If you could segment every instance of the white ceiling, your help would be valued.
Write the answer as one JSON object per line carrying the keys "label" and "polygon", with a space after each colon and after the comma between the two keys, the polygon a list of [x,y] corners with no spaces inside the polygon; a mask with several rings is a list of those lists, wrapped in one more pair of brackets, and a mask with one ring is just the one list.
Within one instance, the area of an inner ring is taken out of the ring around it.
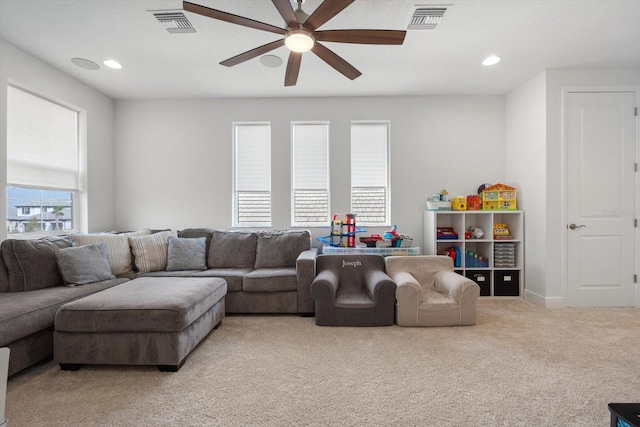
{"label": "white ceiling", "polygon": [[[112,97],[120,99],[144,98],[350,96],[452,94],[504,94],[545,69],[572,67],[597,68],[640,68],[640,0],[357,0],[319,29],[406,29],[416,5],[451,5],[436,30],[409,30],[403,46],[379,46],[324,43],[361,71],[363,75],[352,82],[310,53],[304,53],[297,86],[289,87],[283,85],[288,50],[284,46],[270,53],[281,56],[285,63],[277,68],[267,68],[256,58],[231,68],[218,65],[221,61],[252,48],[278,39],[279,35],[244,27],[185,12],[197,32],[188,34],[169,34],[149,10],[181,10],[181,0],[0,0],[0,34],[1,38]],[[270,0],[190,0],[195,3],[283,27],[283,21]],[[108,58],[118,59],[124,66],[121,71],[102,67],[95,71],[80,68],[70,62],[72,57],[81,57],[99,63]],[[489,53],[501,56],[502,62],[488,69],[480,63]],[[302,8],[310,15],[323,0],[307,0]]]}

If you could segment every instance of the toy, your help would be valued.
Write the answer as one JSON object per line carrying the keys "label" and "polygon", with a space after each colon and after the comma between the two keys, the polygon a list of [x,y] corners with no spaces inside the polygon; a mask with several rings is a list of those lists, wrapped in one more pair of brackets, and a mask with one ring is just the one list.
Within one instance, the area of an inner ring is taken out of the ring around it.
{"label": "toy", "polygon": [[501,223],[497,223],[493,225],[493,233],[494,239],[499,240],[511,240],[512,238],[510,235],[510,231],[507,225]]}
{"label": "toy", "polygon": [[[484,232],[481,228],[477,227],[470,226],[465,234],[465,237],[465,238],[472,239],[480,239],[484,236]],[[470,237],[466,237],[468,235]]]}
{"label": "toy", "polygon": [[443,255],[448,256],[452,259],[454,263],[454,267],[461,267],[461,255],[460,250],[458,247],[452,246],[453,247],[444,248],[440,254]]}
{"label": "toy", "polygon": [[398,235],[397,232],[397,225],[393,225],[393,227],[388,231],[383,234],[384,239],[392,239]]}
{"label": "toy", "polygon": [[465,250],[465,267],[469,268],[480,267],[488,267],[489,263],[488,258],[468,250]]}
{"label": "toy", "polygon": [[454,240],[458,239],[458,235],[454,230],[452,227],[438,227],[437,230],[437,240]]}
{"label": "toy", "polygon": [[484,188],[482,191],[482,209],[491,209],[495,210],[499,209],[508,210],[516,210],[516,188],[503,184],[498,183]]}
{"label": "toy", "polygon": [[451,204],[451,210],[462,211],[467,210],[466,198],[463,196],[457,196],[452,199]]}
{"label": "toy", "polygon": [[356,214],[351,213],[347,214],[334,214],[331,225],[331,234],[327,236],[319,237],[316,240],[320,241],[334,247],[355,247],[355,234],[361,232],[366,232],[366,230],[356,226]]}
{"label": "toy", "polygon": [[427,199],[428,210],[450,210],[451,206],[451,202],[447,198],[448,192],[444,189],[439,193],[435,193]]}
{"label": "toy", "polygon": [[468,195],[467,198],[467,210],[480,210],[482,206],[480,198],[478,195]]}
{"label": "toy", "polygon": [[365,243],[367,247],[376,247],[376,243],[379,241],[383,241],[385,239],[379,234],[374,234],[368,237],[360,237],[360,241],[361,243]]}

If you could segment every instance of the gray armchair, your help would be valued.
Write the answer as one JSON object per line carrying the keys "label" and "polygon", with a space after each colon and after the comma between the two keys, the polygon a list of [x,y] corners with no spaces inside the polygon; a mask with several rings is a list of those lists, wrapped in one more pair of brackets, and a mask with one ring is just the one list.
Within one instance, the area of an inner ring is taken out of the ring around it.
{"label": "gray armchair", "polygon": [[401,326],[443,326],[476,325],[476,305],[480,290],[479,286],[471,280],[459,274],[455,273],[452,258],[445,256],[393,256],[385,259],[387,272],[398,285],[396,293],[397,304],[396,311],[396,323]]}
{"label": "gray armchair", "polygon": [[384,326],[393,325],[396,285],[384,271],[384,260],[381,255],[364,255],[319,255],[316,260],[316,276],[311,285],[311,296],[315,304],[315,313],[316,325],[325,326]]}

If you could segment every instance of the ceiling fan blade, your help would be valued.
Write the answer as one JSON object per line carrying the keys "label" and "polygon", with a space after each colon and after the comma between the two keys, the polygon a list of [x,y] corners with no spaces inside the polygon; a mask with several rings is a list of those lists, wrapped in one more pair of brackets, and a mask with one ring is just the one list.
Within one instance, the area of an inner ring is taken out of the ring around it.
{"label": "ceiling fan blade", "polygon": [[285,86],[295,86],[297,82],[298,77],[301,63],[302,53],[296,52],[291,51],[289,57],[286,70],[285,79]]}
{"label": "ceiling fan blade", "polygon": [[183,8],[184,10],[204,16],[247,27],[270,32],[284,35],[288,30],[281,28],[268,24],[240,16],[188,2],[183,0]]}
{"label": "ceiling fan blade", "polygon": [[228,59],[219,64],[229,67],[236,65],[256,57],[273,50],[284,45],[284,38],[258,47],[245,52]]}
{"label": "ceiling fan blade", "polygon": [[303,25],[312,32],[328,21],[356,0],[325,0],[311,15]]}
{"label": "ceiling fan blade", "polygon": [[317,42],[313,46],[312,50],[315,54],[328,64],[351,80],[353,80],[361,75],[362,73],[335,53],[329,49]]}
{"label": "ceiling fan blade", "polygon": [[399,30],[366,30],[334,30],[318,31],[314,32],[314,38],[319,41],[348,43],[386,45],[402,45],[407,31]]}
{"label": "ceiling fan blade", "polygon": [[272,0],[273,3],[282,17],[289,28],[298,28],[299,24],[297,19],[294,13],[290,0]]}

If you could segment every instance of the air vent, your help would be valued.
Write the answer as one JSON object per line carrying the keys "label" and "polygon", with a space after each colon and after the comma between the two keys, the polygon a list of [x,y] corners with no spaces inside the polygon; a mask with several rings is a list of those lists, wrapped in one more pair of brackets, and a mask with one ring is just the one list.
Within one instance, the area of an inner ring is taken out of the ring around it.
{"label": "air vent", "polygon": [[157,19],[164,27],[170,34],[191,33],[196,32],[195,28],[194,28],[190,22],[183,13],[179,12],[155,12],[154,15]]}
{"label": "air vent", "polygon": [[408,29],[435,29],[442,19],[444,14],[447,9],[446,7],[418,7],[415,11],[411,19]]}

